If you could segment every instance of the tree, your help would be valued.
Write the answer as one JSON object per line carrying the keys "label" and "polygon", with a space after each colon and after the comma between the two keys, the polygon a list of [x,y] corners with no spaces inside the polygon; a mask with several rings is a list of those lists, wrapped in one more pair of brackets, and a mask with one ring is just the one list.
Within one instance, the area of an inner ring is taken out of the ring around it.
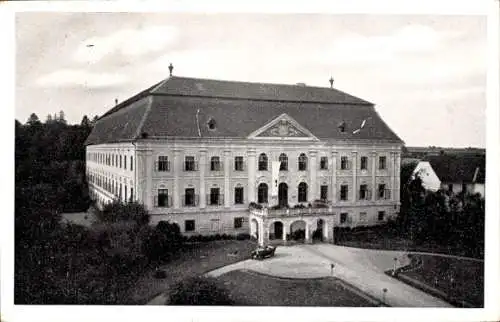
{"label": "tree", "polygon": [[30,126],[38,125],[42,124],[41,123],[38,117],[35,113],[32,113],[28,119],[26,124]]}
{"label": "tree", "polygon": [[87,115],[84,115],[80,124],[82,127],[86,127],[87,128],[91,127],[91,124],[89,119],[88,119]]}
{"label": "tree", "polygon": [[219,283],[216,279],[209,277],[190,277],[174,285],[169,294],[169,301],[165,304],[172,305],[232,305],[234,303],[230,297],[228,290]]}
{"label": "tree", "polygon": [[98,219],[104,222],[134,221],[139,224],[144,225],[149,224],[150,217],[144,205],[140,204],[136,202],[130,203],[124,203],[118,200],[104,206],[102,210],[99,210],[96,214]]}
{"label": "tree", "polygon": [[46,119],[45,123],[47,124],[53,122],[52,115],[50,114],[48,114],[46,118]]}
{"label": "tree", "polygon": [[64,111],[61,110],[59,113],[59,117],[58,121],[64,124],[67,124],[67,122],[65,118],[65,114]]}

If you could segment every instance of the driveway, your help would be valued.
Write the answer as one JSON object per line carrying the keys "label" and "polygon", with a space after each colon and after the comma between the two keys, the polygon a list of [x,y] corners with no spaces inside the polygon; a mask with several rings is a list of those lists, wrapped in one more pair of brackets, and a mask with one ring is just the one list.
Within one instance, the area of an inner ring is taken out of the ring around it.
{"label": "driveway", "polygon": [[386,303],[395,307],[453,307],[446,302],[425,293],[384,274],[384,270],[391,269],[394,265],[394,258],[398,258],[397,265],[402,267],[410,262],[405,253],[400,251],[391,251],[371,250],[345,247],[326,244],[318,244],[314,245],[299,245],[287,247],[283,246],[277,248],[275,257],[261,261],[248,260],[229,265],[208,273],[207,275],[215,277],[232,270],[245,269],[280,277],[299,278],[309,278],[331,276],[331,263],[335,264],[334,275],[360,289],[375,298],[382,299],[383,289],[387,289],[385,296]]}

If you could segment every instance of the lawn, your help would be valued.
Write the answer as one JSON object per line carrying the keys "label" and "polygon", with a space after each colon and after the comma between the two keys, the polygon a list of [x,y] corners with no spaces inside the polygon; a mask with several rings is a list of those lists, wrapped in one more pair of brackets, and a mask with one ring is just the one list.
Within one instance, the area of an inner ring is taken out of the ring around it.
{"label": "lawn", "polygon": [[363,307],[376,306],[376,304],[358,295],[342,286],[343,282],[328,277],[316,279],[291,279],[279,278],[248,271],[232,271],[216,278],[223,283],[230,293],[230,295],[236,305],[247,306],[332,306],[355,307]]}
{"label": "lawn", "polygon": [[[422,259],[422,265],[414,270],[399,274],[411,278],[440,291],[447,295],[447,300],[459,306],[463,300],[475,307],[483,307],[484,303],[483,299],[484,293],[484,262],[426,255],[413,255],[417,259]],[[453,275],[453,282],[449,279]]]}
{"label": "lawn", "polygon": [[154,277],[154,270],[147,271],[143,276],[139,277],[135,285],[131,290],[127,297],[130,303],[125,304],[145,304],[151,300],[157,295],[163,292],[168,292],[170,286],[186,277],[200,275],[212,270],[246,259],[250,258],[250,253],[256,246],[255,242],[248,240],[220,240],[222,241],[204,242],[191,245],[168,263],[160,266],[159,268],[166,271],[167,277],[163,279],[158,279]]}

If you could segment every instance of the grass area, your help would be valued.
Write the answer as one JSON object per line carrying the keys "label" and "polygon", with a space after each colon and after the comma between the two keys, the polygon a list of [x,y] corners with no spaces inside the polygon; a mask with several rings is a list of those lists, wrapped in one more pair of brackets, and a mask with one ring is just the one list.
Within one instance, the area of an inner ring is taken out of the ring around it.
{"label": "grass area", "polygon": [[[417,259],[421,259],[422,265],[413,270],[399,274],[409,277],[422,283],[429,287],[434,288],[446,294],[447,296],[446,300],[459,304],[463,301],[471,304],[475,307],[484,307],[484,262],[478,261],[464,260],[452,258],[424,255],[413,255]],[[453,282],[449,279],[453,275]]]}
{"label": "grass area", "polygon": [[256,246],[255,242],[248,240],[221,240],[223,241],[204,242],[193,244],[179,254],[168,263],[161,265],[159,269],[165,270],[167,274],[166,278],[162,279],[158,279],[154,277],[154,269],[147,271],[135,284],[131,289],[127,297],[130,303],[124,304],[144,304],[151,300],[157,295],[163,292],[168,292],[170,286],[187,277],[201,275],[209,271],[249,258],[251,252]]}
{"label": "grass area", "polygon": [[[372,249],[422,252],[437,253],[452,255],[469,257],[474,255],[467,252],[464,248],[459,245],[441,245],[429,241],[418,244],[403,236],[398,236],[389,230],[382,226],[353,232],[345,232],[341,233],[341,236],[337,236],[336,244],[342,246]],[[477,257],[482,259],[482,255]]]}
{"label": "grass area", "polygon": [[230,292],[231,298],[235,301],[235,305],[248,306],[329,306],[362,307],[375,306],[373,303],[350,290],[343,287],[341,282],[331,278],[309,279],[286,279],[269,276],[247,271],[232,271],[217,278]]}

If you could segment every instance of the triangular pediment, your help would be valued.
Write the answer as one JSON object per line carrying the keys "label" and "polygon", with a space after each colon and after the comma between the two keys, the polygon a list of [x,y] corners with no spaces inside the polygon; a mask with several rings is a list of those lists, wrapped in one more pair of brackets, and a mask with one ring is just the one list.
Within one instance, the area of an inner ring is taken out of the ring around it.
{"label": "triangular pediment", "polygon": [[285,113],[272,120],[262,127],[258,129],[252,133],[247,137],[250,139],[274,139],[278,138],[282,139],[301,140],[318,140],[311,132],[301,125],[291,117]]}

